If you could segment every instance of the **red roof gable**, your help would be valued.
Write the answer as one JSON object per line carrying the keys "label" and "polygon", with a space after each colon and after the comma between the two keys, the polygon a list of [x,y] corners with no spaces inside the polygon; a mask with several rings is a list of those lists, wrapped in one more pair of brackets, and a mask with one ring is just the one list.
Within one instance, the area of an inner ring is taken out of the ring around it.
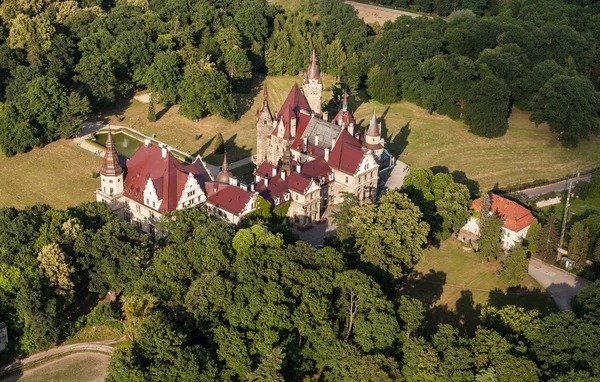
{"label": "red roof gable", "polygon": [[124,195],[139,203],[144,204],[143,195],[148,179],[152,180],[158,196],[163,201],[157,209],[161,214],[175,210],[188,178],[188,174],[192,173],[201,186],[210,178],[201,161],[197,160],[191,165],[184,166],[168,151],[166,157],[162,158],[162,149],[157,146],[150,146],[142,145],[128,161],[124,185]]}
{"label": "red roof gable", "polygon": [[[503,227],[511,230],[515,232],[518,232],[527,227],[533,222],[534,218],[530,211],[526,208],[515,202],[494,194],[490,196],[491,202],[491,210],[496,212],[501,217],[505,220]],[[481,209],[481,198],[477,198],[472,204],[471,209],[478,211]]]}
{"label": "red roof gable", "polygon": [[214,182],[206,182],[207,202],[213,205],[236,215],[239,215],[244,209],[251,197],[251,193],[234,186],[222,183]]}
{"label": "red roof gable", "polygon": [[352,124],[356,125],[355,119],[354,118],[351,112],[346,110],[340,109],[335,118],[331,121],[335,124],[349,126],[347,125]]}
{"label": "red roof gable", "polygon": [[325,160],[323,156],[316,159],[305,163],[302,167],[301,171],[302,175],[304,175],[313,179],[317,179],[321,177],[325,177],[325,181],[328,182],[328,175],[331,171],[331,169]]}
{"label": "red roof gable", "polygon": [[[309,111],[310,107],[307,101],[297,84],[295,83],[292,87],[277,116],[277,125],[273,132],[273,135],[278,135],[279,122],[283,120],[284,129],[283,136],[285,139],[289,139],[293,138],[290,129],[292,118],[301,119],[297,121],[297,131],[296,136],[301,135],[300,130],[301,126],[305,121],[304,128],[310,119],[310,116],[299,112],[301,109]],[[301,121],[303,116],[309,120]]]}
{"label": "red roof gable", "polygon": [[345,129],[343,129],[330,155],[330,158],[328,163],[330,167],[350,174],[355,174],[361,162],[364,155],[360,142],[355,138]]}

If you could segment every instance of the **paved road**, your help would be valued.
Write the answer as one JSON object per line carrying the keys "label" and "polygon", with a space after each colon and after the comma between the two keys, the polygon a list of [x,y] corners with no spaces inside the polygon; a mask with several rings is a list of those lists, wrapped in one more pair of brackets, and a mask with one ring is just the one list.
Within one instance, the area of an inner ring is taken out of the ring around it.
{"label": "paved road", "polygon": [[410,16],[414,18],[419,17],[424,17],[433,18],[431,17],[416,13],[398,10],[388,8],[380,6],[360,3],[352,1],[343,1],[347,4],[351,5],[355,7],[362,7],[377,10],[381,10],[387,12],[405,16]]}
{"label": "paved road", "polygon": [[553,298],[559,310],[572,310],[570,303],[573,297],[583,288],[591,284],[591,282],[569,273],[561,269],[548,264],[538,259],[532,258],[529,263],[529,273]]}
{"label": "paved road", "polygon": [[[545,194],[551,192],[558,192],[563,191],[568,189],[568,181],[564,180],[559,182],[544,186],[532,188],[520,191],[519,193],[523,194],[525,197],[529,198]],[[592,174],[586,175],[575,178],[572,179],[574,185],[578,182],[591,182]]]}

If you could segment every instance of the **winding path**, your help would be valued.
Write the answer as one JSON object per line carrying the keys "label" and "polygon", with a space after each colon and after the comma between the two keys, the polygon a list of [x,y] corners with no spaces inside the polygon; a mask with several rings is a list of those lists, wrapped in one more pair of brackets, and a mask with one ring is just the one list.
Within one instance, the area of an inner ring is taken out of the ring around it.
{"label": "winding path", "polygon": [[124,340],[124,338],[95,342],[80,343],[55,347],[43,352],[36,353],[25,358],[11,363],[0,368],[0,379],[7,374],[31,364],[42,362],[55,357],[75,352],[98,352],[108,354],[110,355],[114,350],[113,345]]}

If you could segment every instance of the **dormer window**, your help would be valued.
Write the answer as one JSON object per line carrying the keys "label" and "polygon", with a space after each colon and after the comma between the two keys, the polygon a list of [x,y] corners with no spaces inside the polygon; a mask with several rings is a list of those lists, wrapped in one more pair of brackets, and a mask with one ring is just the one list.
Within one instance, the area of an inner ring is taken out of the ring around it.
{"label": "dormer window", "polygon": [[334,177],[334,174],[332,173],[330,174],[329,175],[329,180],[332,181],[333,181]]}
{"label": "dormer window", "polygon": [[291,194],[287,193],[285,194],[284,195],[284,200],[287,201],[289,200],[290,195]]}
{"label": "dormer window", "polygon": [[324,177],[320,177],[320,185],[323,185],[325,182],[325,178]]}
{"label": "dormer window", "polygon": [[278,197],[274,199],[275,205],[279,205],[280,201],[280,200]]}

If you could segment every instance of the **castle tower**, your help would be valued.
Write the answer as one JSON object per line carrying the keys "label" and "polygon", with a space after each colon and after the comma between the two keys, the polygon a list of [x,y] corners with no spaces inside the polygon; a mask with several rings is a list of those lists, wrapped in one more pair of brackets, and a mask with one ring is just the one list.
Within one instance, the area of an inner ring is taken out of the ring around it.
{"label": "castle tower", "polygon": [[286,143],[286,147],[282,157],[282,163],[281,170],[288,175],[291,173],[292,161],[292,155],[290,147],[290,145]]}
{"label": "castle tower", "polygon": [[112,198],[119,196],[123,193],[124,188],[123,181],[123,170],[119,163],[119,158],[115,148],[110,127],[109,126],[106,144],[106,151],[103,164],[100,171],[101,185],[101,189],[104,194]]}
{"label": "castle tower", "polygon": [[313,49],[312,55],[303,83],[303,91],[306,98],[312,111],[320,116],[321,113],[321,101],[323,89],[322,81],[318,65],[318,62],[315,50]]}
{"label": "castle tower", "polygon": [[268,154],[268,140],[271,134],[273,121],[269,106],[268,105],[268,90],[265,82],[263,93],[264,100],[261,109],[257,111],[257,152],[253,162],[258,165],[267,160]]}
{"label": "castle tower", "polygon": [[375,155],[379,157],[383,151],[383,147],[381,137],[381,123],[377,123],[376,114],[375,109],[371,120],[369,126],[365,132],[364,136],[365,146],[369,149],[374,151]]}

